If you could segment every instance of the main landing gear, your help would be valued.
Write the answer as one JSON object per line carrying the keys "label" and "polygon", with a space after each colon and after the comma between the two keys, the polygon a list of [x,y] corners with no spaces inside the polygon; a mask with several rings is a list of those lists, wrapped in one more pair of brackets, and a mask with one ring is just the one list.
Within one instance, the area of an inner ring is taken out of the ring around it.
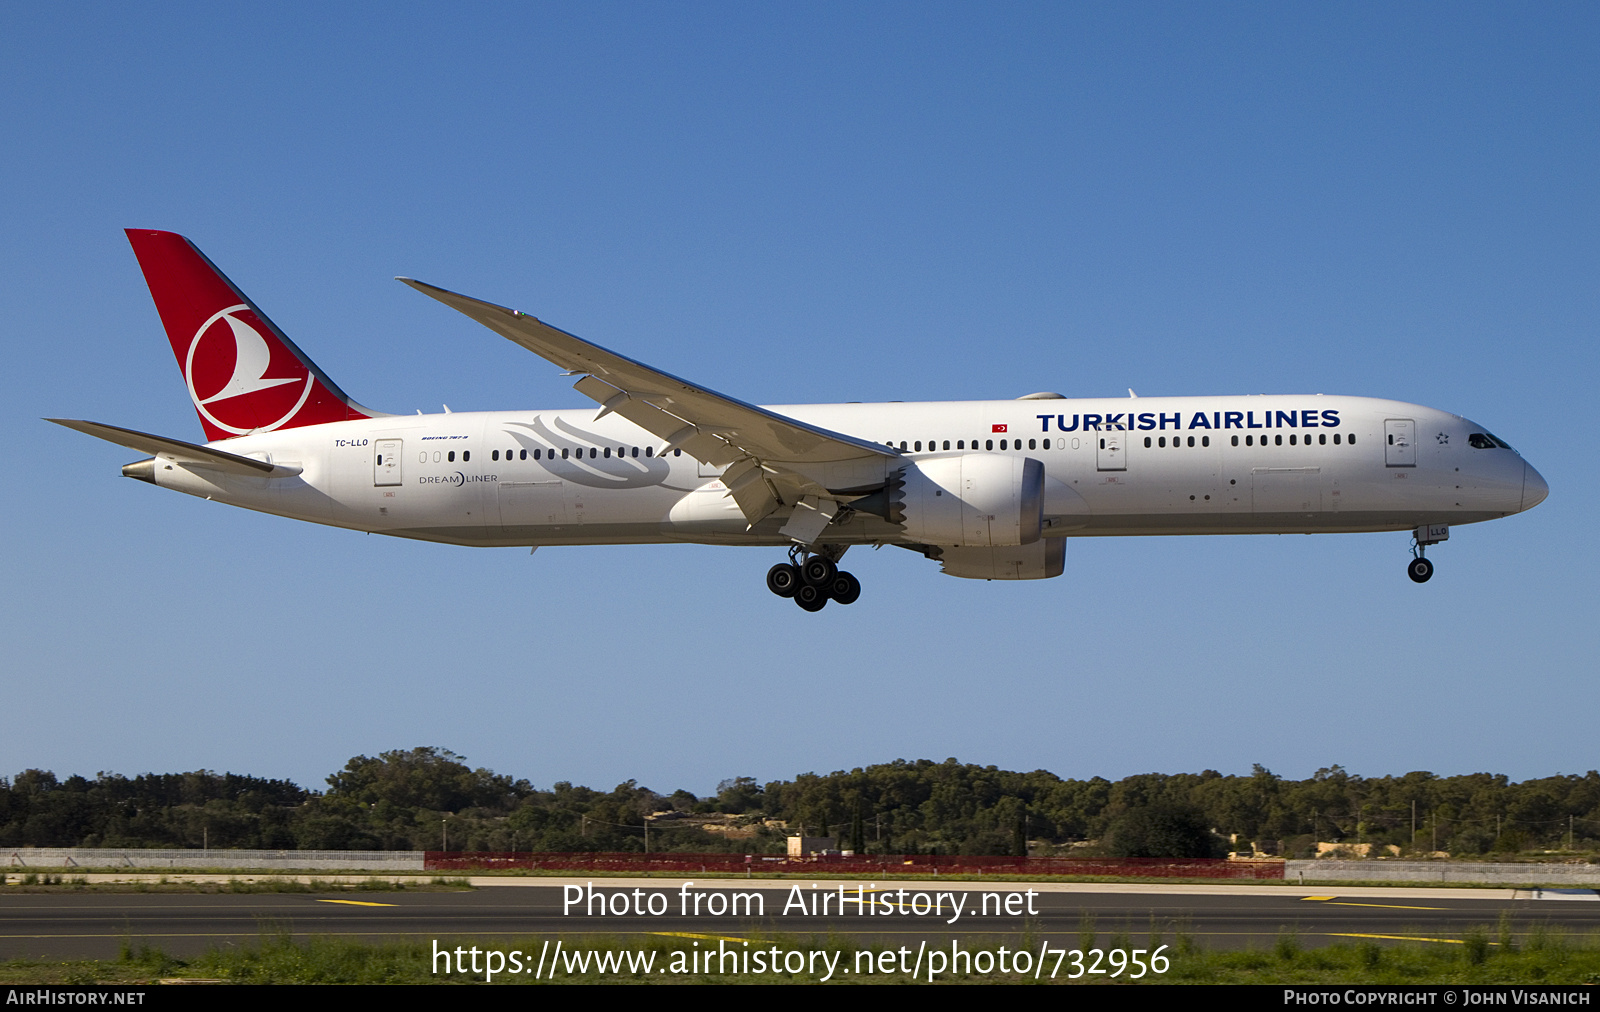
{"label": "main landing gear", "polygon": [[1448,540],[1449,530],[1448,525],[1426,525],[1416,528],[1412,543],[1413,559],[1407,566],[1408,577],[1414,582],[1420,584],[1427,582],[1434,573],[1434,564],[1425,558],[1426,547]]}
{"label": "main landing gear", "polygon": [[829,546],[813,554],[798,545],[789,550],[790,562],[777,564],[769,570],[766,579],[768,590],[781,597],[792,598],[799,607],[809,612],[819,612],[830,599],[845,605],[853,603],[860,597],[861,584],[853,575],[837,569],[837,560],[843,555],[844,547]]}

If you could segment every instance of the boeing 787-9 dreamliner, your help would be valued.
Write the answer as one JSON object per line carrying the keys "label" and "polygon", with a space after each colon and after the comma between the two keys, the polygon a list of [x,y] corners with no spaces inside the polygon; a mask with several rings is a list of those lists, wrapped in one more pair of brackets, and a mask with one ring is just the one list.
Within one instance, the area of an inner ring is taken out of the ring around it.
{"label": "boeing 787-9 dreamliner", "polygon": [[151,456],[125,466],[122,474],[159,486],[259,511],[372,533],[469,546],[540,546],[684,542],[789,549],[767,575],[768,589],[810,611],[857,600],[861,583],[837,564],[851,545],[899,545],[938,561],[947,575],[975,579],[1038,580],[1062,574],[1068,537],[1103,536],[1413,531],[1409,577],[1422,584],[1433,574],[1425,549],[1448,538],[1449,528],[1531,509],[1549,494],[1541,474],[1486,428],[1456,414],[1396,401],[1322,394],[1076,399],[1045,391],[1005,401],[752,405],[607,350],[520,312],[405,278],[403,282],[562,368],[597,408],[389,415],[355,403],[186,238],[166,231],[128,231],[207,441],[193,443],[88,421],[51,420]]}

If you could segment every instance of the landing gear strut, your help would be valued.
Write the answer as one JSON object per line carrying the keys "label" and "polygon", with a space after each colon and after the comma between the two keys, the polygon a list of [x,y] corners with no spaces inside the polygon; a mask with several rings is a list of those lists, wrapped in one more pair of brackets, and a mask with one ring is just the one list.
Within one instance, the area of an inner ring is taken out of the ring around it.
{"label": "landing gear strut", "polygon": [[1448,540],[1449,530],[1448,525],[1426,525],[1416,528],[1412,543],[1413,559],[1407,566],[1408,577],[1414,582],[1420,584],[1427,582],[1434,573],[1434,565],[1425,556],[1426,547]]}
{"label": "landing gear strut", "polygon": [[848,546],[824,546],[813,552],[797,544],[789,549],[790,561],[773,566],[768,572],[766,579],[768,590],[781,597],[792,598],[799,607],[809,612],[819,612],[830,599],[842,604],[853,604],[860,596],[861,584],[853,575],[837,569],[837,562]]}

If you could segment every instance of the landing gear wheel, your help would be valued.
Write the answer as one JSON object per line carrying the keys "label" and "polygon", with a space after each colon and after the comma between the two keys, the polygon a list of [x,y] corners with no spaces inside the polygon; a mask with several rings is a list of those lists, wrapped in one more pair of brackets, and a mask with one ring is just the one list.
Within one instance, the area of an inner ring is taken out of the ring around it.
{"label": "landing gear wheel", "polygon": [[847,572],[840,571],[836,573],[835,577],[828,587],[829,595],[842,606],[854,603],[859,598],[861,591],[861,584],[853,575]]}
{"label": "landing gear wheel", "polygon": [[768,589],[777,596],[788,598],[793,597],[800,582],[800,575],[798,569],[793,564],[781,563],[772,567],[767,573],[766,580]]}
{"label": "landing gear wheel", "polygon": [[836,566],[831,560],[819,555],[813,555],[805,560],[800,569],[801,577],[805,583],[818,588],[825,588],[829,586],[838,572]]}
{"label": "landing gear wheel", "polygon": [[821,588],[808,584],[802,583],[795,590],[793,596],[796,604],[801,608],[809,612],[818,612],[827,604],[828,596]]}
{"label": "landing gear wheel", "polygon": [[1408,576],[1414,582],[1420,584],[1427,582],[1433,574],[1434,568],[1433,564],[1424,557],[1418,557],[1408,564]]}

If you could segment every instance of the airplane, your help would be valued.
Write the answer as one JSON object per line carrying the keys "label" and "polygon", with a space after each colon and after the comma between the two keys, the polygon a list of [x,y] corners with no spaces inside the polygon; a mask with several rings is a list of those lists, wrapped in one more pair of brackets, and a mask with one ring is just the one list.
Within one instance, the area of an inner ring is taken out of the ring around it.
{"label": "airplane", "polygon": [[1397,401],[1321,394],[1073,399],[1049,391],[1001,401],[754,406],[600,347],[524,313],[403,277],[401,281],[560,367],[599,408],[402,415],[378,412],[354,402],[189,240],[172,232],[127,231],[207,440],[197,444],[87,420],[49,420],[150,456],[122,467],[125,477],[270,514],[372,533],[466,546],[540,546],[686,542],[787,548],[789,558],[768,570],[767,588],[810,612],[858,600],[862,584],[837,564],[850,546],[901,546],[938,561],[947,576],[988,580],[1045,579],[1063,574],[1068,537],[1412,531],[1410,580],[1424,584],[1434,572],[1425,550],[1448,539],[1450,527],[1525,512],[1548,496],[1546,480],[1504,441],[1461,415]]}

